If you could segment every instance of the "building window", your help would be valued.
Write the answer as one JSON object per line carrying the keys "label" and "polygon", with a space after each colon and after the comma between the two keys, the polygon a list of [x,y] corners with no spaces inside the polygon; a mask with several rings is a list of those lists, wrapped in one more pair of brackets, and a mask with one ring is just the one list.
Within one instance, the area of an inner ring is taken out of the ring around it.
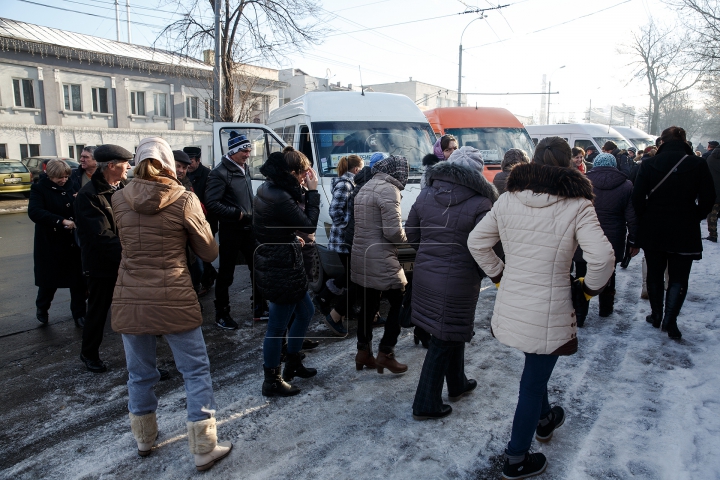
{"label": "building window", "polygon": [[64,98],[64,102],[65,110],[72,111],[82,111],[81,102],[81,89],[80,85],[63,85]]}
{"label": "building window", "polygon": [[135,115],[144,116],[146,115],[145,104],[145,92],[131,92],[131,114]]}
{"label": "building window", "polygon": [[429,96],[426,94],[425,93],[423,100],[423,104],[424,106],[428,106]]}
{"label": "building window", "polygon": [[0,158],[6,159],[8,158],[7,151],[7,145],[5,144],[0,144]]}
{"label": "building window", "polygon": [[35,108],[33,80],[29,79],[13,79],[15,107]]}
{"label": "building window", "polygon": [[40,144],[20,144],[21,159],[24,158],[31,157],[40,156]]}
{"label": "building window", "polygon": [[198,104],[198,97],[186,97],[186,117],[190,118],[199,119]]}
{"label": "building window", "polygon": [[104,113],[109,113],[108,102],[108,88],[92,88],[92,92],[93,112]]}
{"label": "building window", "polygon": [[75,145],[69,145],[69,157],[78,160],[85,146],[86,145],[79,144]]}
{"label": "building window", "polygon": [[166,94],[162,93],[154,93],[154,105],[156,116],[167,117],[167,98]]}

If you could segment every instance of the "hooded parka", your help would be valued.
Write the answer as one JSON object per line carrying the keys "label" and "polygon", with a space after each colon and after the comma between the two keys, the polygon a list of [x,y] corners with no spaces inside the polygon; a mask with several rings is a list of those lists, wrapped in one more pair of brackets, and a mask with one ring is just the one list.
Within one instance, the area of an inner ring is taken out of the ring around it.
{"label": "hooded parka", "polygon": [[479,170],[475,170],[446,160],[426,169],[427,187],[421,191],[409,214],[405,229],[409,243],[418,249],[413,272],[412,322],[440,340],[469,342],[473,336],[475,312],[481,281],[480,271],[467,248],[467,239],[470,232],[492,207],[492,203],[497,197],[497,193]]}
{"label": "hooded parka", "polygon": [[[590,181],[576,169],[540,165],[533,163],[515,166],[508,179],[506,193],[501,195],[491,210],[468,236],[468,247],[473,257],[483,270],[495,283],[500,282],[491,323],[492,334],[502,343],[528,353],[562,355],[574,354],[577,349],[577,323],[571,298],[570,269],[573,255],[578,245],[582,247],[588,267],[585,279],[585,291],[595,295],[602,291],[613,273],[615,256],[612,246],[602,231],[592,201],[593,196]],[[503,242],[505,263],[499,259],[492,249],[499,239]]]}
{"label": "hooded parka", "polygon": [[149,334],[154,335],[181,333],[198,327],[203,323],[198,299],[192,284],[185,251],[187,244],[204,261],[211,262],[218,256],[218,249],[196,195],[187,191],[175,178],[157,177],[158,182],[136,178],[112,197],[113,210],[122,247],[122,257],[112,303],[112,327],[117,333],[137,335]]}

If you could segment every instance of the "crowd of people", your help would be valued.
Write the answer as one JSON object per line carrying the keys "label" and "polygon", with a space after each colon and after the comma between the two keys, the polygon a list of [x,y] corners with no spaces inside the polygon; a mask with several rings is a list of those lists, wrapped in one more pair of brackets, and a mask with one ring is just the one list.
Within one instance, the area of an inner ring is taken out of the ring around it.
{"label": "crowd of people", "polygon": [[[547,443],[566,419],[563,407],[549,404],[548,384],[559,357],[578,351],[577,329],[584,326],[592,298],[597,295],[600,318],[614,314],[616,264],[623,267],[643,249],[646,294],[652,310],[646,321],[679,341],[678,316],[687,293],[692,261],[702,258],[701,220],[708,218],[709,241],[717,242],[717,216],[720,203],[720,148],[710,142],[706,158],[695,155],[681,127],[671,127],[639,155],[607,141],[600,152],[571,147],[562,137],[543,138],[532,153],[509,149],[492,183],[485,178],[481,151],[443,135],[425,158],[421,191],[403,223],[400,200],[410,175],[407,158],[376,152],[367,162],[352,154],[340,159],[332,189],[328,250],[338,254],[345,274],[328,279],[321,291],[311,298],[309,284],[321,200],[311,160],[291,147],[269,155],[259,171],[266,178],[254,194],[247,163],[253,146],[246,136],[231,133],[225,154],[212,171],[202,164],[200,148],[190,147],[173,151],[163,138],[143,138],[134,155],[116,144],[84,148],[80,167],[72,172],[65,161],[53,159],[31,192],[28,213],[36,225],[34,254],[38,320],[47,325],[49,308],[57,288],[70,288],[72,316],[83,334],[80,358],[90,372],[101,373],[108,369],[99,355],[106,318],[111,310],[112,328],[122,336],[127,365],[130,424],[140,457],[150,455],[157,435],[155,384],[167,374],[157,367],[155,349],[159,337],[167,341],[186,387],[188,440],[197,470],[206,470],[231,452],[231,442],[217,442],[214,398],[199,298],[215,288],[215,322],[220,329],[233,330],[239,326],[230,313],[230,289],[237,264],[247,264],[252,284],[252,321],[268,320],[263,347],[263,395],[287,397],[300,393],[294,378],[309,379],[319,372],[303,365],[304,353],[320,344],[305,337],[317,305],[329,332],[347,338],[350,318],[358,320],[355,368],[402,374],[412,368],[394,357],[401,328],[414,326],[415,343],[427,348],[411,410],[416,420],[444,418],[453,410],[441,397],[446,382],[449,401],[458,401],[478,386],[465,372],[464,349],[475,333],[475,314],[481,282],[486,276],[498,288],[490,328],[497,341],[524,352],[525,362],[502,474],[506,480],[541,474],[548,465],[544,454],[530,452],[532,439]],[[416,250],[414,269],[406,273],[400,258],[401,249]],[[375,356],[372,330],[384,328]],[[135,158],[134,179],[127,181],[130,160]],[[380,315],[381,301],[389,303],[386,317]],[[211,263],[220,255],[217,272]]]}

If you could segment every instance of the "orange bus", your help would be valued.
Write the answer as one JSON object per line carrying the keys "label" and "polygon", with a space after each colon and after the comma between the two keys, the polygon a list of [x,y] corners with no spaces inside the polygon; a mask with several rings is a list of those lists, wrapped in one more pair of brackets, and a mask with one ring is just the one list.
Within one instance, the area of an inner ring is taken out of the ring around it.
{"label": "orange bus", "polygon": [[501,108],[479,107],[446,107],[427,110],[423,112],[438,137],[449,133],[456,137],[460,146],[471,146],[481,150],[485,165],[484,174],[491,183],[495,176],[501,169],[500,165],[507,150],[513,148],[523,149],[532,158],[535,146],[521,122],[508,110]]}

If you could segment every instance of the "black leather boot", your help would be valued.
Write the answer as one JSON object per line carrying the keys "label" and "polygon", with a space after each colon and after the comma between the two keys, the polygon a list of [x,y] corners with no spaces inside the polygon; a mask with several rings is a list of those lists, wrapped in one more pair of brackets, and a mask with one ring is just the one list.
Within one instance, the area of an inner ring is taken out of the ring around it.
{"label": "black leather boot", "polygon": [[262,387],[262,395],[270,397],[275,396],[287,397],[296,395],[300,393],[300,389],[289,384],[283,380],[280,374],[281,367],[270,368],[264,367],[264,374],[265,378]]}
{"label": "black leather boot", "polygon": [[663,283],[655,284],[648,282],[647,285],[647,289],[652,313],[646,317],[646,322],[651,323],[654,328],[659,328],[661,324],[663,316],[663,297],[665,293]]}
{"label": "black leather boot", "polygon": [[666,297],[665,314],[662,323],[662,331],[667,331],[669,339],[681,339],[682,335],[677,326],[677,319],[687,294],[687,288],[681,284],[671,283],[668,287]]}
{"label": "black leather boot", "polygon": [[302,378],[309,378],[314,376],[317,374],[317,370],[313,368],[306,368],[302,363],[302,353],[288,353],[286,356],[286,365],[282,376],[285,381],[290,381],[296,376]]}
{"label": "black leather boot", "polygon": [[599,317],[608,317],[613,313],[614,309],[614,299],[616,291],[612,289],[607,288],[601,292],[598,298],[599,300]]}

